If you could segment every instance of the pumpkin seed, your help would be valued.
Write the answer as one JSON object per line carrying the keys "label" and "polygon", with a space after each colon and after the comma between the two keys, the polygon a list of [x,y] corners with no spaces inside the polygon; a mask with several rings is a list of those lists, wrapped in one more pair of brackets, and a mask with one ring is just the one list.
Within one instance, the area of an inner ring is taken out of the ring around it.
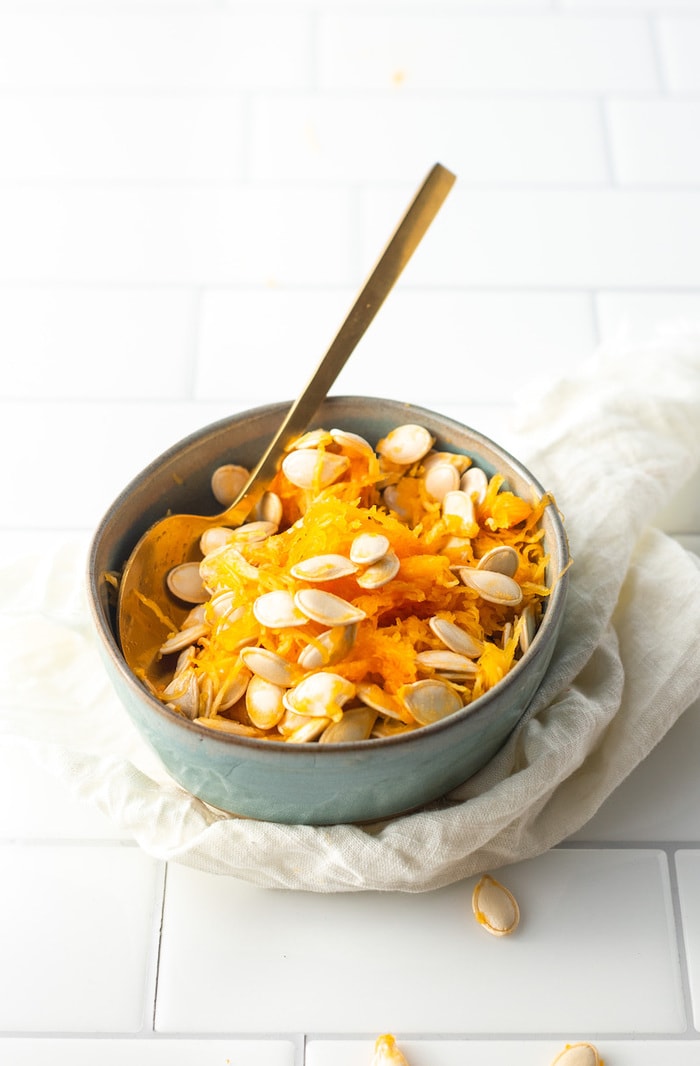
{"label": "pumpkin seed", "polygon": [[466,493],[478,504],[483,503],[488,489],[488,478],[485,472],[481,468],[473,466],[466,470],[462,475],[460,481],[460,489]]}
{"label": "pumpkin seed", "polygon": [[290,452],[286,455],[282,463],[282,470],[287,479],[294,485],[303,489],[311,489],[315,487],[324,488],[336,481],[350,467],[350,460],[345,456],[313,449],[301,449]]}
{"label": "pumpkin seed", "polygon": [[330,672],[320,672],[307,676],[293,688],[286,690],[283,696],[284,706],[295,713],[310,717],[327,717],[337,722],[342,716],[342,705],[354,696],[356,691],[355,685],[340,675]]}
{"label": "pumpkin seed", "polygon": [[329,725],[319,737],[319,743],[343,743],[360,741],[368,739],[371,734],[377,715],[370,707],[355,707],[345,710],[340,720]]}
{"label": "pumpkin seed", "polygon": [[448,672],[453,676],[462,675],[466,676],[476,674],[478,668],[473,661],[465,656],[449,650],[436,649],[423,651],[416,655],[416,661],[419,667],[425,668],[441,672]]}
{"label": "pumpkin seed", "polygon": [[477,592],[481,597],[489,602],[510,606],[517,606],[522,600],[522,589],[513,578],[495,571],[473,569],[475,568],[460,568],[459,573],[460,579],[464,584]]}
{"label": "pumpkin seed", "polygon": [[519,563],[518,555],[514,548],[509,545],[501,545],[493,548],[484,555],[477,563],[477,569],[500,573],[513,578],[517,571]]}
{"label": "pumpkin seed", "polygon": [[299,590],[294,597],[294,603],[297,609],[307,618],[327,626],[350,625],[360,621],[366,617],[365,612],[342,598],[333,593],[313,588]]}
{"label": "pumpkin seed", "polygon": [[233,464],[224,464],[216,468],[211,478],[211,486],[212,492],[216,499],[222,506],[227,507],[235,501],[250,477],[250,471],[244,467]]}
{"label": "pumpkin seed", "polygon": [[271,629],[279,629],[303,625],[307,623],[308,617],[296,605],[291,593],[285,590],[275,590],[263,594],[254,601],[253,610],[255,617],[260,624]]}
{"label": "pumpkin seed", "polygon": [[293,565],[290,569],[291,575],[297,579],[315,582],[323,582],[354,574],[357,570],[357,566],[349,559],[339,554],[325,554],[315,556],[301,561]]}
{"label": "pumpkin seed", "polygon": [[589,1042],[578,1042],[571,1044],[567,1044],[555,1057],[550,1066],[603,1066],[603,1062],[595,1045]]}
{"label": "pumpkin seed", "polygon": [[378,1037],[375,1042],[373,1057],[370,1066],[408,1066],[407,1060],[397,1046],[395,1039],[392,1034],[383,1034]]}
{"label": "pumpkin seed", "polygon": [[413,424],[407,424],[395,428],[376,444],[376,451],[382,456],[395,464],[410,466],[424,457],[432,447],[434,440],[428,430],[421,426]]}
{"label": "pumpkin seed", "polygon": [[384,534],[374,533],[361,533],[356,536],[351,545],[349,553],[350,560],[358,566],[366,566],[375,563],[385,555],[390,548],[390,541]]}
{"label": "pumpkin seed", "polygon": [[196,562],[187,562],[174,567],[168,572],[166,580],[167,585],[172,594],[184,602],[197,604],[202,603],[209,599],[209,594],[204,585],[200,571],[200,564]]}
{"label": "pumpkin seed", "polygon": [[458,692],[448,683],[439,679],[426,679],[402,686],[399,690],[398,695],[414,718],[422,725],[428,725],[454,713],[462,707],[462,699]]}
{"label": "pumpkin seed", "polygon": [[272,684],[282,687],[290,687],[294,682],[294,672],[291,666],[284,658],[273,651],[260,647],[250,646],[243,649],[240,653],[240,657],[250,671]]}
{"label": "pumpkin seed", "polygon": [[479,923],[489,932],[496,936],[508,935],[516,929],[519,923],[520,916],[519,907],[513,895],[500,882],[488,875],[484,875],[475,886],[472,897],[472,906],[474,915]]}
{"label": "pumpkin seed", "polygon": [[434,616],[429,621],[430,628],[448,649],[458,654],[472,658],[478,657],[482,650],[482,644],[474,638],[466,631],[456,624],[438,616]]}
{"label": "pumpkin seed", "polygon": [[400,567],[400,561],[394,552],[390,550],[376,562],[366,568],[357,578],[357,584],[361,587],[367,589],[374,589],[379,588],[391,581],[398,574]]}

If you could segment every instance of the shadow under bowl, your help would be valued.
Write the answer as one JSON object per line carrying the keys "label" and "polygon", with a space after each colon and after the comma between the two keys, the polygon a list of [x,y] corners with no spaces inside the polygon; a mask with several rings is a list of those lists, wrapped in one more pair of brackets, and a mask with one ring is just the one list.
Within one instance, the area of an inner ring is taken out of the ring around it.
{"label": "shadow under bowl", "polygon": [[[370,822],[413,810],[446,794],[476,773],[499,751],[527,709],[548,668],[562,622],[568,583],[569,544],[556,506],[547,506],[542,519],[545,549],[549,557],[547,580],[551,590],[539,629],[529,649],[499,684],[467,707],[431,725],[394,737],[338,744],[286,744],[216,732],[183,717],[152,696],[130,671],[120,650],[113,590],[105,575],[120,571],[143,533],[167,512],[215,514],[220,510],[210,491],[212,470],[226,462],[252,467],[281,422],[289,405],[275,404],[238,414],[198,430],[160,455],[124,489],[107,511],[93,537],[88,558],[88,598],[103,660],[114,688],[135,725],[171,775],[186,790],[219,810],[245,817],[282,823],[315,825]],[[489,475],[500,471],[512,492],[529,499],[545,490],[523,465],[483,435],[439,414],[393,400],[364,397],[330,397],[323,404],[309,427],[339,428],[358,433],[374,444],[396,426],[411,422],[425,426],[436,439],[436,449],[465,453]]]}

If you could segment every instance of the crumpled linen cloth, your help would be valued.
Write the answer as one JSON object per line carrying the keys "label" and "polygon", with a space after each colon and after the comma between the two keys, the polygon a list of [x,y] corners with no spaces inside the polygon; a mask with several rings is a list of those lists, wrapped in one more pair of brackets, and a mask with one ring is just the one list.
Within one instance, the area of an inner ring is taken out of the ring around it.
{"label": "crumpled linen cloth", "polygon": [[548,674],[521,724],[499,754],[469,782],[426,809],[369,826],[305,827],[263,823],[222,815],[175,785],[140,738],[111,690],[99,658],[82,592],[87,541],[60,543],[53,554],[28,557],[0,570],[2,710],[2,734],[28,746],[37,760],[106,813],[118,827],[154,856],[267,887],[330,892],[368,890],[424,891],[540,854],[580,828],[700,694],[700,560],[654,525],[659,513],[679,491],[696,491],[700,456],[700,330],[693,327],[640,346],[600,350],[581,369],[528,397],[515,428],[519,457],[554,495],[565,520],[574,560],[564,626]]}

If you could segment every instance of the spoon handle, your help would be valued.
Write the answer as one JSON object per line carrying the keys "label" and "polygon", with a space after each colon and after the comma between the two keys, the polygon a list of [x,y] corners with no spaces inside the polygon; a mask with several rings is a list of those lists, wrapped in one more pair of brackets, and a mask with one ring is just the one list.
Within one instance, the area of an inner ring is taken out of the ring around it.
{"label": "spoon handle", "polygon": [[303,431],[323,401],[334,382],[414,252],[456,180],[456,176],[440,164],[435,164],[419,189],[365,283],[334,339],[302,392],[293,404],[238,497],[226,511],[225,519],[231,526],[242,523],[257,502],[277,470],[278,463],[289,443]]}

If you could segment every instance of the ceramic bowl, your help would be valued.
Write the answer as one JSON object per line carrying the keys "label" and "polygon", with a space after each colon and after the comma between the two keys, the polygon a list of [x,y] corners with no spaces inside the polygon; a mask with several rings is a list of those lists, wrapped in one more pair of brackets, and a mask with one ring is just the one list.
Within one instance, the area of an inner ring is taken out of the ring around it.
{"label": "ceramic bowl", "polygon": [[[151,696],[129,670],[120,651],[112,596],[104,574],[121,568],[144,531],[167,511],[212,514],[221,510],[211,495],[210,479],[213,468],[228,461],[252,467],[287,411],[287,404],[275,404],[239,414],[203,428],[166,451],[131,482],[108,509],[92,540],[88,565],[88,596],[104,662],[117,693],[139,731],[158,755],[170,775],[188,791],[219,810],[260,820],[314,825],[365,822],[382,819],[423,806],[468,779],[499,751],[528,707],[547,670],[562,622],[568,582],[568,545],[560,517],[554,506],[547,507],[543,517],[546,549],[551,558],[547,579],[554,587],[537,633],[528,651],[497,686],[465,708],[434,724],[394,737],[339,744],[285,744],[216,732],[182,717]],[[464,452],[489,475],[497,471],[506,476],[508,487],[521,496],[541,495],[544,489],[518,461],[486,437],[439,414],[396,401],[364,397],[332,397],[326,400],[309,428],[335,426],[358,433],[374,444],[393,427],[409,422],[425,425],[436,438],[436,448]]]}

